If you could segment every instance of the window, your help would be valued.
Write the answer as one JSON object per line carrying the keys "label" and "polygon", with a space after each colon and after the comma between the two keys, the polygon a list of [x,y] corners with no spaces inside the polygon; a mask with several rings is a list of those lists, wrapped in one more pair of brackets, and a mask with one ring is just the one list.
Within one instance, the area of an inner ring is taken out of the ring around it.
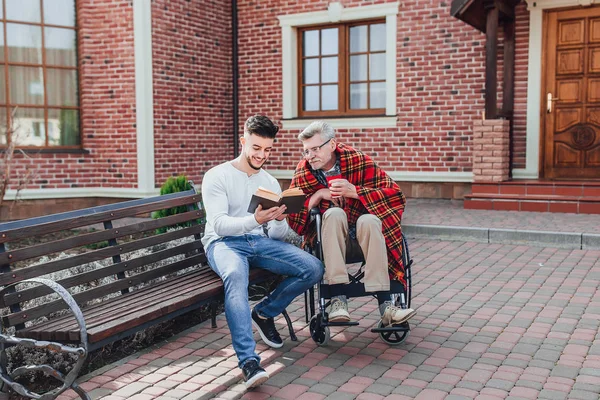
{"label": "window", "polygon": [[75,0],[0,0],[0,82],[5,84],[0,85],[0,145],[6,145],[10,140],[23,147],[66,147],[79,146],[81,142],[79,116],[76,10]]}
{"label": "window", "polygon": [[386,107],[386,32],[385,21],[371,21],[359,23],[333,25],[300,29],[298,41],[300,50],[298,71],[300,116],[385,115]]}

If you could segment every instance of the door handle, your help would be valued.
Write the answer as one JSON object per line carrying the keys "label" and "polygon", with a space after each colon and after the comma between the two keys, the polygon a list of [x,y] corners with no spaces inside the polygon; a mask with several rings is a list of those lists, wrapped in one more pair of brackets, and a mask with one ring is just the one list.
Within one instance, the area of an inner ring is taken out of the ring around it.
{"label": "door handle", "polygon": [[551,113],[552,111],[552,105],[553,101],[556,101],[560,99],[558,98],[553,98],[551,92],[548,92],[547,95],[547,113]]}

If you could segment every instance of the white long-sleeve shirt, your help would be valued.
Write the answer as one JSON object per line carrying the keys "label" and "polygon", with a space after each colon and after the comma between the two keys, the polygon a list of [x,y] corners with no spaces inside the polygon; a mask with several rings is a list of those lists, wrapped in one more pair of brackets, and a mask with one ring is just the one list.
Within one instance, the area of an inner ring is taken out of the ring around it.
{"label": "white long-sleeve shirt", "polygon": [[[213,241],[225,236],[239,236],[245,234],[265,235],[263,227],[256,220],[253,214],[247,212],[251,197],[259,186],[263,187],[279,194],[281,193],[281,189],[276,179],[268,173],[262,169],[257,173],[250,176],[236,168],[229,161],[221,164],[211,169],[205,174],[202,184],[202,197],[206,215],[205,233],[202,240],[205,249]],[[285,238],[289,228],[286,219],[282,221],[271,220],[267,225],[268,236],[273,239],[281,240]]]}

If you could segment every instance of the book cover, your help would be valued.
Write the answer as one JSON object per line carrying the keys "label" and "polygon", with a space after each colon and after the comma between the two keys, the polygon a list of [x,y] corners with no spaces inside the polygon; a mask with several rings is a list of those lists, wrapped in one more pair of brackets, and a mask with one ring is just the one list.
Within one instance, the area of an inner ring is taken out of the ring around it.
{"label": "book cover", "polygon": [[273,207],[277,207],[283,204],[287,206],[286,214],[291,214],[300,212],[305,202],[305,194],[298,188],[289,189],[283,192],[281,196],[267,189],[259,187],[251,199],[247,211],[253,214],[260,203],[265,210]]}

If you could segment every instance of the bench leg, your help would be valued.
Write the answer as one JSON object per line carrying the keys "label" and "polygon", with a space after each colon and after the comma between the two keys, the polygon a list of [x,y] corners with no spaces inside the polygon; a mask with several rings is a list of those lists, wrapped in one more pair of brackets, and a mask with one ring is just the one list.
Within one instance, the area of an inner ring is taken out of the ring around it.
{"label": "bench leg", "polygon": [[210,306],[211,312],[211,327],[213,328],[217,328],[216,318],[217,314],[217,306],[215,302],[211,302]]}
{"label": "bench leg", "polygon": [[286,310],[285,309],[282,313],[286,321],[290,335],[290,339],[293,341],[298,341],[297,337],[295,334],[292,324],[291,320]]}

